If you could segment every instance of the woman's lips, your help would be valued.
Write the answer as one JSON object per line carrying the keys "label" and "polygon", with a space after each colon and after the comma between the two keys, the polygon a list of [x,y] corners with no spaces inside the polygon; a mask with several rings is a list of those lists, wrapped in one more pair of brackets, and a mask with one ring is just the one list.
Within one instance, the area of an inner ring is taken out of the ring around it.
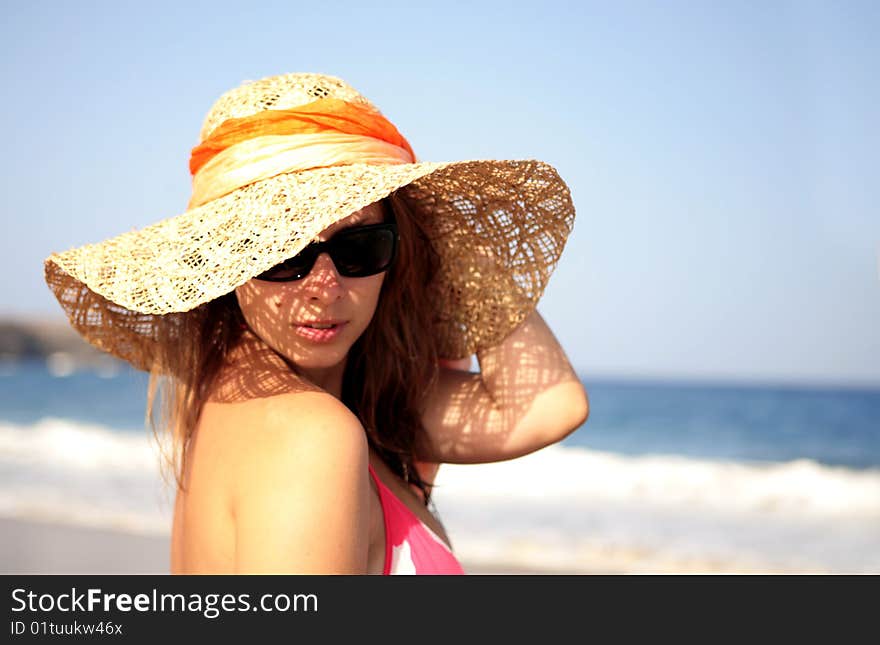
{"label": "woman's lips", "polygon": [[293,326],[295,333],[312,342],[319,343],[326,343],[330,342],[336,338],[347,324],[347,322],[341,321],[317,321],[310,323],[295,323]]}

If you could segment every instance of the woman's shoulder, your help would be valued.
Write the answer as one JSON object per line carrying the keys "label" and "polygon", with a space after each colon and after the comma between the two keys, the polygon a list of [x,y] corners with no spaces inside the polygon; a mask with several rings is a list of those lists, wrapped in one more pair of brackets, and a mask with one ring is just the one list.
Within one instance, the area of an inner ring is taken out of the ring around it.
{"label": "woman's shoulder", "polygon": [[266,440],[277,441],[276,445],[287,444],[297,445],[305,443],[313,444],[315,449],[326,447],[331,448],[339,442],[367,445],[366,433],[358,418],[340,401],[325,391],[299,391],[280,394],[262,399],[260,403],[253,406],[251,432],[259,434],[257,443],[265,444]]}
{"label": "woman's shoulder", "polygon": [[203,412],[205,425],[211,425],[211,431],[222,436],[230,457],[234,460],[239,481],[252,482],[259,478],[260,470],[273,465],[293,467],[306,455],[312,461],[338,462],[363,456],[366,461],[368,443],[364,429],[357,417],[340,401],[324,391],[303,390],[289,392],[235,402],[208,402]]}
{"label": "woman's shoulder", "polygon": [[338,477],[343,481],[353,477],[362,478],[367,486],[368,444],[365,431],[357,417],[338,399],[295,374],[284,361],[253,334],[247,334],[228,357],[206,399],[199,423],[199,434],[209,435],[203,445],[211,444],[229,469],[228,476],[234,499],[249,499],[261,493],[260,488],[280,485],[273,478],[284,477],[284,488],[276,494],[294,493],[290,490],[310,487],[323,478]]}
{"label": "woman's shoulder", "polygon": [[[365,433],[357,417],[331,395],[321,392],[296,392],[235,404],[236,412],[224,420],[226,435],[238,434],[233,441],[224,442],[229,480],[229,501],[235,539],[235,570],[250,572],[360,572],[364,569],[369,536],[369,452]],[[331,549],[327,542],[342,544],[340,549]]]}

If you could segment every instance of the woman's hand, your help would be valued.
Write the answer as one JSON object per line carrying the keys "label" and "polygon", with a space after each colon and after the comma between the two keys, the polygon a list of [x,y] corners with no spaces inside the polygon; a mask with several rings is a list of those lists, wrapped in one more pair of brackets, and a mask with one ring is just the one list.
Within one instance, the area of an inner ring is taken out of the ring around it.
{"label": "woman's hand", "polygon": [[423,461],[455,463],[479,463],[505,460],[524,455],[561,440],[584,423],[588,416],[589,406],[587,395],[565,354],[541,316],[535,311],[499,345],[479,352],[477,356],[482,373],[477,374],[442,368],[438,385],[430,395],[423,420],[427,433],[418,438],[416,457]]}

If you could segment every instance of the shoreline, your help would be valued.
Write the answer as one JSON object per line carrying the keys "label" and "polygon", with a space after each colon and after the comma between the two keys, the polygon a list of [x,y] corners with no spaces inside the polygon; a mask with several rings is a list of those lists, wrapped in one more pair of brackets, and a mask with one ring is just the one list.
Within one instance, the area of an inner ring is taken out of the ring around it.
{"label": "shoreline", "polygon": [[[0,516],[0,575],[23,574],[50,575],[55,574],[110,575],[129,574],[169,574],[170,546],[168,536],[142,534],[109,528],[90,527],[55,521]],[[527,575],[560,574],[565,572],[511,565],[461,562],[468,575]]]}

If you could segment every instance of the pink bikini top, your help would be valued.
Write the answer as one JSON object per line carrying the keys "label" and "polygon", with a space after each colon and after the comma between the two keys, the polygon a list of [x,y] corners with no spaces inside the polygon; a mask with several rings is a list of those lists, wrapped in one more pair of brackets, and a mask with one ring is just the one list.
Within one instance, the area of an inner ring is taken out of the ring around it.
{"label": "pink bikini top", "polygon": [[425,524],[379,479],[371,465],[369,471],[378,487],[384,519],[385,533],[385,561],[383,575],[408,574],[465,574],[464,570],[444,541]]}

